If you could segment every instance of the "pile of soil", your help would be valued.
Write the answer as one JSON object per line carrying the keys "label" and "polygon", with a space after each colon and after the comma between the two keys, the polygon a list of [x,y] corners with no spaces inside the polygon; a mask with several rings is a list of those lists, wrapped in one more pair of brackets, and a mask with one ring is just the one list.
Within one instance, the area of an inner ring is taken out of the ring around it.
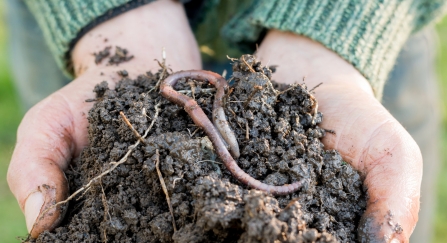
{"label": "pile of soil", "polygon": [[[273,196],[261,191],[251,189],[233,178],[213,151],[204,132],[196,127],[184,109],[166,100],[154,88],[164,71],[154,74],[148,73],[133,80],[124,76],[114,89],[109,89],[105,81],[95,88],[98,100],[89,113],[89,146],[85,148],[66,173],[72,193],[110,167],[110,162],[120,160],[137,140],[135,135],[120,117],[119,112],[123,112],[138,132],[142,135],[154,118],[156,104],[160,103],[160,113],[146,139],[146,143],[136,147],[125,163],[103,177],[81,196],[71,202],[64,223],[52,232],[43,232],[34,242],[355,242],[357,226],[366,204],[360,175],[344,161],[336,150],[325,150],[320,140],[327,132],[318,126],[324,116],[319,112],[314,116],[314,99],[304,84],[293,85],[281,92],[274,89],[277,85],[271,83],[271,69],[264,67],[251,55],[245,55],[240,59],[233,60],[233,73],[229,80],[232,86],[225,101],[225,109],[228,120],[238,139],[241,155],[237,160],[240,167],[251,176],[268,184],[283,185],[306,179],[302,188],[296,192],[285,196]],[[214,87],[205,82],[190,80],[180,80],[175,88],[194,98],[211,120]],[[166,197],[162,189],[156,169],[157,151],[159,152],[160,169],[168,190],[177,229],[174,228]]]}

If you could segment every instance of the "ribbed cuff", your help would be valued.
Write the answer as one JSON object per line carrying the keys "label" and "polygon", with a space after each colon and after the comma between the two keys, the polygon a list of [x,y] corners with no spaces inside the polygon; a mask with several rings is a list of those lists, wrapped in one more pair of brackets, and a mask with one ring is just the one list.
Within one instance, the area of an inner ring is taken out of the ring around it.
{"label": "ribbed cuff", "polygon": [[339,1],[327,0],[323,1],[305,0],[301,1],[291,0],[262,0],[233,18],[223,30],[223,36],[240,44],[257,42],[262,34],[267,29],[276,29],[284,31],[289,31],[306,36],[321,43],[328,48],[334,51],[358,69],[369,81],[377,98],[381,98],[384,83],[395,62],[399,52],[414,28],[414,21],[417,16],[411,1],[392,1],[354,0]]}
{"label": "ribbed cuff", "polygon": [[30,10],[35,17],[44,34],[47,43],[51,51],[55,57],[58,65],[69,76],[73,76],[73,69],[70,60],[70,52],[77,40],[94,27],[103,22],[120,14],[155,0],[109,0],[105,1],[101,0],[66,0],[62,1],[58,0],[25,0]]}

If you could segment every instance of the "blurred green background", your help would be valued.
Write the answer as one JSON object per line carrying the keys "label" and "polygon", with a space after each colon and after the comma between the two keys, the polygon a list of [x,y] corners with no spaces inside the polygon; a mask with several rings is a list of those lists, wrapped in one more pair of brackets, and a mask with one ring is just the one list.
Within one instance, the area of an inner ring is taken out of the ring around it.
{"label": "blurred green background", "polygon": [[15,199],[12,195],[6,181],[6,174],[9,162],[13,149],[15,141],[15,134],[18,125],[23,114],[18,102],[18,98],[16,94],[12,82],[8,62],[8,55],[5,20],[5,11],[4,1],[0,0],[0,242],[4,243],[13,242],[19,242],[17,236],[25,236],[27,232],[23,215]]}
{"label": "blurred green background", "polygon": [[[15,199],[9,190],[6,180],[7,167],[14,147],[16,130],[23,113],[19,105],[17,96],[14,89],[8,63],[8,57],[7,38],[4,2],[0,0],[0,243],[17,242],[21,241],[17,237],[22,237],[26,235],[26,228],[24,219]],[[440,89],[442,99],[443,125],[444,130],[442,135],[441,148],[447,148],[447,61],[447,17],[437,24],[437,28],[440,39],[440,48],[438,54],[438,61],[437,65],[439,75]],[[447,200],[447,150],[442,149],[443,161],[438,180],[438,195],[437,200],[438,204],[437,208],[435,229],[436,235],[434,242],[439,243],[447,242],[447,208],[446,204]]]}

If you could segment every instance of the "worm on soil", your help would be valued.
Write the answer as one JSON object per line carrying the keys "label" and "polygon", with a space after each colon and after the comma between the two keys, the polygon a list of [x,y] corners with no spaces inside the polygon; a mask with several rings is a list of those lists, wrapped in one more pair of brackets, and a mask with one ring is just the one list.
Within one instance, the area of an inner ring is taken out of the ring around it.
{"label": "worm on soil", "polygon": [[[235,178],[241,182],[252,188],[268,192],[274,195],[285,195],[296,191],[302,187],[304,179],[291,184],[279,186],[269,185],[255,179],[243,171],[237,164],[227,149],[223,140],[229,141],[232,153],[236,159],[239,155],[239,150],[236,139],[226,120],[222,104],[222,98],[228,85],[225,79],[215,73],[208,71],[189,70],[177,72],[167,77],[160,85],[160,92],[165,98],[174,103],[183,107],[197,126],[203,129],[213,144],[216,152],[226,167]],[[217,92],[215,96],[215,100],[213,106],[213,116],[214,124],[211,122],[195,100],[185,95],[178,93],[173,87],[181,78],[189,78],[201,81],[208,81],[217,88]],[[220,134],[216,129],[216,127],[221,130]],[[234,137],[229,139],[229,133]],[[235,156],[235,151],[237,151],[237,156]],[[237,150],[234,150],[236,144]]]}
{"label": "worm on soil", "polygon": [[[238,143],[234,134],[227,121],[223,107],[223,99],[225,92],[228,88],[228,84],[224,78],[215,73],[207,71],[198,71],[192,70],[190,71],[183,71],[172,74],[164,80],[160,89],[161,94],[166,98],[177,105],[184,106],[189,115],[194,120],[195,124],[199,126],[195,120],[194,117],[188,110],[189,109],[193,110],[197,108],[203,112],[201,108],[197,104],[195,100],[185,95],[181,94],[173,89],[178,80],[185,78],[191,78],[200,81],[207,81],[216,87],[217,91],[215,97],[213,107],[213,112],[212,116],[214,125],[218,130],[221,136],[230,148],[230,151],[233,157],[238,158],[240,155]],[[206,115],[200,120],[208,119]],[[189,107],[187,109],[185,105]],[[193,113],[197,113],[192,111],[191,111]]]}

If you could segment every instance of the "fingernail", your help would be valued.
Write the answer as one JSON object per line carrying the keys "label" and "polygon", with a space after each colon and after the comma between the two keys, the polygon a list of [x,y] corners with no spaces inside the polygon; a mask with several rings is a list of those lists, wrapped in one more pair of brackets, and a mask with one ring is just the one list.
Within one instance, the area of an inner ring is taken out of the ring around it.
{"label": "fingernail", "polygon": [[390,243],[399,243],[401,242],[397,239],[392,239]]}
{"label": "fingernail", "polygon": [[28,231],[29,232],[31,231],[35,222],[41,211],[41,209],[44,203],[44,197],[42,193],[40,192],[35,192],[28,196],[28,197],[25,203],[25,213],[26,223]]}

